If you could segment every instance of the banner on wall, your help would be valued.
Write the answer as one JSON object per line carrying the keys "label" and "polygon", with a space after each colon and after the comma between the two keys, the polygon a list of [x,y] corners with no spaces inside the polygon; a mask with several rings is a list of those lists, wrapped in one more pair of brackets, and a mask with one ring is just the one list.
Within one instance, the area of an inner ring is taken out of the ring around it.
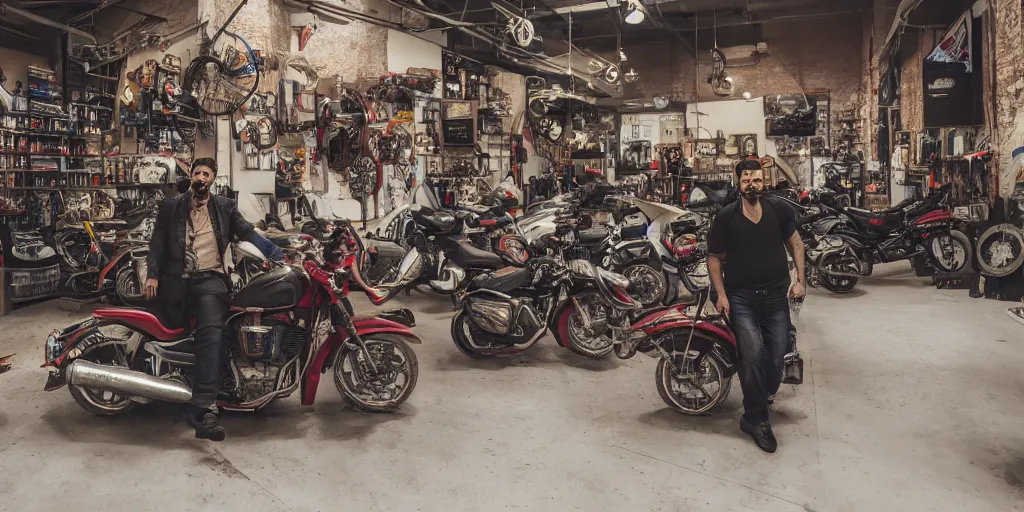
{"label": "banner on wall", "polygon": [[955,22],[925,60],[929,62],[944,63],[955,63],[965,65],[965,72],[970,73],[972,69],[971,54],[972,26],[969,9]]}

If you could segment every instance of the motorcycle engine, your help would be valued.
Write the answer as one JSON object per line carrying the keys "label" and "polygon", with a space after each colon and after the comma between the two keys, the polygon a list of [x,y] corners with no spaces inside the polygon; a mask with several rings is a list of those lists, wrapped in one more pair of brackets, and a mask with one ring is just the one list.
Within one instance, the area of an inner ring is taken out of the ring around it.
{"label": "motorcycle engine", "polygon": [[[296,366],[301,364],[298,360],[308,343],[309,333],[306,329],[283,320],[265,319],[261,322],[257,313],[241,321],[233,332],[239,341],[232,347],[238,352],[232,363],[237,371],[236,376],[239,381],[235,387],[238,401],[242,403],[257,399],[277,390],[279,380],[283,389],[292,384],[297,376]],[[282,371],[291,372],[295,375],[279,379]]]}

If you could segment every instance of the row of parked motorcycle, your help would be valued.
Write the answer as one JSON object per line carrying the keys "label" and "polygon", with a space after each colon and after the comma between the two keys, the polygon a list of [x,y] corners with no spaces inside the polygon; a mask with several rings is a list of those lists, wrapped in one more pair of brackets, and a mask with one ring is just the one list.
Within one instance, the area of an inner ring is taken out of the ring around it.
{"label": "row of parked motorcycle", "polygon": [[[352,286],[363,291],[376,306],[410,290],[449,297],[454,308],[450,331],[456,348],[471,358],[521,353],[550,332],[559,345],[583,356],[629,358],[640,352],[658,359],[655,384],[666,404],[684,414],[702,414],[722,403],[729,394],[737,360],[735,340],[727,320],[714,310],[706,272],[706,236],[716,212],[726,203],[726,189],[697,184],[684,208],[625,197],[606,184],[591,185],[530,207],[519,217],[510,213],[518,204],[518,191],[507,183],[474,203],[444,209],[429,187],[416,187],[409,202],[384,216],[376,230],[361,237],[346,220],[317,218],[318,199],[304,202],[309,218],[298,235],[274,240],[286,249],[286,261],[273,263],[248,242],[236,244],[232,303],[220,405],[227,410],[255,410],[299,390],[303,404],[313,404],[320,376],[330,370],[343,398],[360,410],[389,411],[407,400],[417,383],[415,316],[406,308],[370,316],[356,315],[347,297]],[[86,319],[53,333],[46,342],[46,365],[52,368],[47,390],[67,386],[78,404],[96,414],[120,414],[137,404],[157,400],[184,402],[191,396],[190,371],[194,364],[189,329],[170,329],[152,312],[137,308],[101,308]],[[888,211],[873,213],[841,206],[827,192],[775,198],[794,209],[807,250],[809,282],[838,293],[853,289],[859,276],[870,275],[873,263],[916,258],[945,272],[956,272],[969,264],[970,245],[947,210],[948,188],[919,201],[906,202]],[[802,383],[802,364],[791,328],[791,348],[786,360],[785,382]]]}

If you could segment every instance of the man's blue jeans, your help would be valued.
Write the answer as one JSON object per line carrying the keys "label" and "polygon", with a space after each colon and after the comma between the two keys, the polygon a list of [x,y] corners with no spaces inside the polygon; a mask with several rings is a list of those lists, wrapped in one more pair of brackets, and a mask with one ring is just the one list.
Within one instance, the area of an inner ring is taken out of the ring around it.
{"label": "man's blue jeans", "polygon": [[747,422],[755,424],[769,420],[768,398],[779,390],[783,376],[784,358],[789,348],[790,317],[787,286],[776,290],[745,290],[727,291],[730,308],[731,327],[737,339],[739,361],[738,372],[743,393],[744,417]]}

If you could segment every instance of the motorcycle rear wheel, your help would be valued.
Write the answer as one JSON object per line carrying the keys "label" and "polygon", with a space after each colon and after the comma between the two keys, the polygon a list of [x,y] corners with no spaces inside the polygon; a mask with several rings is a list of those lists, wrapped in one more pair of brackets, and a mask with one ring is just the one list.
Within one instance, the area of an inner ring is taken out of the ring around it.
{"label": "motorcycle rear wheel", "polygon": [[840,254],[831,254],[823,257],[819,265],[817,273],[818,283],[827,290],[834,293],[847,293],[852,292],[859,280],[859,277],[839,276],[833,276],[819,269],[826,267],[828,258],[841,258]]}
{"label": "motorcycle rear wheel", "polygon": [[[725,376],[725,369],[727,365],[712,351],[706,355],[701,362],[701,367],[697,373],[702,374],[700,386],[706,396],[702,399],[698,397],[688,398],[686,393],[681,392],[682,380],[677,378],[674,370],[668,359],[660,358],[656,371],[656,386],[661,397],[668,406],[681,414],[698,416],[706,414],[723,402],[728,395],[731,388],[732,379]],[[706,388],[710,385],[715,385],[709,394]],[[682,357],[679,353],[677,364],[681,364]]]}
{"label": "motorcycle rear wheel", "polygon": [[376,333],[363,339],[373,363],[389,382],[383,382],[381,374],[371,375],[372,371],[364,353],[359,347],[351,348],[346,343],[338,352],[333,363],[333,372],[335,384],[343,399],[356,410],[367,412],[388,412],[397,408],[410,397],[418,381],[418,361],[415,353],[405,341],[396,337]]}
{"label": "motorcycle rear wheel", "polygon": [[473,332],[476,328],[471,324],[465,314],[464,310],[460,309],[452,319],[451,328],[451,336],[456,347],[459,351],[468,356],[475,359],[481,359],[498,355],[505,355],[516,354],[532,346],[536,343],[536,339],[525,344],[521,345],[512,345],[505,347],[500,346],[489,349],[485,353],[474,344],[472,338]]}
{"label": "motorcycle rear wheel", "polygon": [[139,282],[133,267],[129,265],[119,270],[116,276],[115,285],[115,291],[114,295],[121,305],[137,305],[143,302],[144,298],[142,286]]}
{"label": "motorcycle rear wheel", "polygon": [[[69,384],[68,389],[71,395],[78,404],[89,413],[99,416],[116,416],[129,412],[136,404],[130,398],[121,396],[109,391],[97,390],[86,387],[74,386]],[[78,358],[91,362],[110,366],[125,367],[123,356],[119,356],[116,351],[119,350],[116,345],[110,345],[82,355]]]}

